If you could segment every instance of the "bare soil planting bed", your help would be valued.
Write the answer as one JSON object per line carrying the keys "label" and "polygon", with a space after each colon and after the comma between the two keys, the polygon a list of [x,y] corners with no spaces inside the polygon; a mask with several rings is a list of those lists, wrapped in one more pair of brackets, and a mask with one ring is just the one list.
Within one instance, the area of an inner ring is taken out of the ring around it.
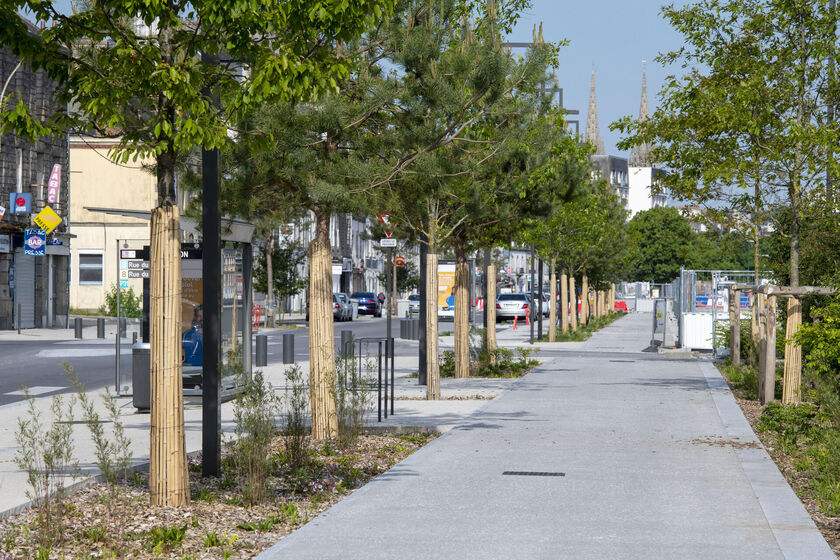
{"label": "bare soil planting bed", "polygon": [[363,435],[346,447],[308,444],[306,458],[296,466],[289,465],[282,456],[283,436],[276,439],[277,459],[268,479],[267,497],[262,504],[248,507],[243,497],[242,481],[233,475],[226,456],[223,477],[203,479],[200,475],[200,461],[190,460],[191,504],[182,508],[149,507],[148,474],[137,472],[128,482],[119,485],[116,497],[110,499],[107,484],[93,484],[65,498],[63,529],[51,545],[44,542],[38,509],[0,520],[0,560],[125,558],[194,560],[227,558],[234,559],[252,558],[332,506],[374,477],[384,472],[431,440],[435,435],[417,433],[405,435],[373,434]]}

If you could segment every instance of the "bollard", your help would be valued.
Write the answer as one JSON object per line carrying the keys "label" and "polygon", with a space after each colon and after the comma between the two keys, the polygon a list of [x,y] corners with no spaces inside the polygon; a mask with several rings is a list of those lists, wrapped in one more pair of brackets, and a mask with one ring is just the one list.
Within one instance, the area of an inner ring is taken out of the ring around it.
{"label": "bollard", "polygon": [[290,333],[285,333],[287,334],[283,334],[283,364],[292,364],[295,362],[294,353],[294,334]]}
{"label": "bollard", "polygon": [[83,328],[82,319],[77,317],[74,322],[75,328],[75,338],[80,339],[84,338],[83,337]]}
{"label": "bollard", "polygon": [[102,339],[106,338],[105,337],[105,319],[103,318],[97,318],[97,338]]}
{"label": "bollard", "polygon": [[126,331],[127,333],[127,319],[124,317],[120,317],[118,321],[119,321],[119,334],[121,338],[123,338],[127,336]]}
{"label": "bollard", "polygon": [[135,330],[133,333],[132,331],[132,345],[137,343],[138,334]]}
{"label": "bollard", "polygon": [[262,334],[256,336],[256,353],[255,366],[261,367],[262,366],[267,366],[267,335]]}
{"label": "bollard", "polygon": [[341,330],[341,338],[339,354],[344,358],[351,356],[353,352],[353,330]]}

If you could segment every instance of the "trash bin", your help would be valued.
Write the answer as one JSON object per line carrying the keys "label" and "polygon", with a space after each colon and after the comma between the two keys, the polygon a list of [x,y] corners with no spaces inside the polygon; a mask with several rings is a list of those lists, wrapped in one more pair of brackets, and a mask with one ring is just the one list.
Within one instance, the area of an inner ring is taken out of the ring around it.
{"label": "trash bin", "polygon": [[358,312],[359,304],[358,299],[352,298],[351,297],[350,302],[352,306],[352,319],[354,320],[358,319]]}
{"label": "trash bin", "polygon": [[150,408],[150,390],[151,386],[150,375],[150,343],[139,342],[132,345],[132,380],[133,406],[139,410],[148,411]]}

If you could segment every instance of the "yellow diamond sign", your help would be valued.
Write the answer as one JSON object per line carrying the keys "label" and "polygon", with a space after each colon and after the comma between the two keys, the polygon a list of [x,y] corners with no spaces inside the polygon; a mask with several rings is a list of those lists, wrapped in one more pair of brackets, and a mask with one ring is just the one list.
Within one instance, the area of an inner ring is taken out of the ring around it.
{"label": "yellow diamond sign", "polygon": [[39,227],[45,230],[48,235],[50,233],[61,223],[62,219],[47,205],[40,213],[33,218],[34,223]]}

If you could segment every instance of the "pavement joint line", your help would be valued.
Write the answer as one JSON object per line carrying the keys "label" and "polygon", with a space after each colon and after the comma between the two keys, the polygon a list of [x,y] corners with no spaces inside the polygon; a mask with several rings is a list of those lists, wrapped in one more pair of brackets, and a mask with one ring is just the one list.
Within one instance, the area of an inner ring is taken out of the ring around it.
{"label": "pavement joint line", "polygon": [[812,519],[750,426],[723,377],[712,362],[704,361],[699,364],[727,435],[734,440],[757,443],[759,447],[735,449],[743,470],[761,507],[770,529],[782,553],[787,560],[833,560],[837,558],[817,528]]}

